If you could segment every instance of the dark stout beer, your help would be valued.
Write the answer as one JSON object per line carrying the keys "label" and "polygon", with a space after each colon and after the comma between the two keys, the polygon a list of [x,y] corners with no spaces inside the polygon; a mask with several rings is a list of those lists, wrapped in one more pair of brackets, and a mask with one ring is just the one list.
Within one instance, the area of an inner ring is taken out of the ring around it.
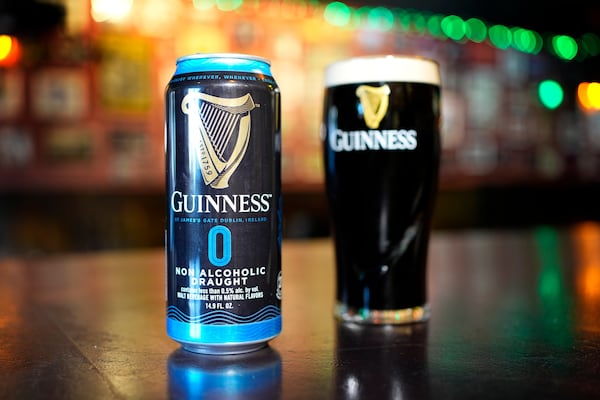
{"label": "dark stout beer", "polygon": [[196,352],[220,354],[248,352],[262,347],[281,331],[281,143],[279,90],[271,74],[269,62],[257,57],[233,54],[190,55],[179,59],[175,73],[166,90],[166,188],[167,333],[186,349]]}
{"label": "dark stout beer", "polygon": [[440,92],[438,64],[425,59],[401,57],[374,57],[347,60],[329,66],[326,73],[323,131],[324,162],[337,265],[337,314],[341,319],[369,323],[400,323],[428,319],[426,268],[431,217],[437,188],[440,152],[439,111]]}

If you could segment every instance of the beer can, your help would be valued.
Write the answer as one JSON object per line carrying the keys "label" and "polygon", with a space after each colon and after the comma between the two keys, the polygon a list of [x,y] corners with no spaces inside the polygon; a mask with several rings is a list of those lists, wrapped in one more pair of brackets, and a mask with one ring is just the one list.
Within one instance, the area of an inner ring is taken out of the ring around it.
{"label": "beer can", "polygon": [[271,72],[269,60],[254,56],[224,53],[189,55],[178,59],[175,72],[166,89],[165,157],[166,161],[166,228],[167,310],[166,327],[168,335],[189,351],[211,354],[232,354],[253,351],[263,347],[281,331],[281,243],[282,237],[280,92]]}

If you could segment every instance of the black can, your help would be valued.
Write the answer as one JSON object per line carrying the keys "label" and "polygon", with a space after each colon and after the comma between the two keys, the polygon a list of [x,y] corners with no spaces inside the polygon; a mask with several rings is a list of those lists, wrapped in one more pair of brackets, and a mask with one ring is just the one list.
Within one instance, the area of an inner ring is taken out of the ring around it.
{"label": "black can", "polygon": [[175,73],[166,89],[166,125],[165,130],[166,172],[166,207],[167,333],[187,350],[200,353],[219,354],[243,353],[261,348],[281,332],[281,243],[282,237],[280,91],[270,71],[270,63],[263,58],[237,54],[197,54],[178,59]]}

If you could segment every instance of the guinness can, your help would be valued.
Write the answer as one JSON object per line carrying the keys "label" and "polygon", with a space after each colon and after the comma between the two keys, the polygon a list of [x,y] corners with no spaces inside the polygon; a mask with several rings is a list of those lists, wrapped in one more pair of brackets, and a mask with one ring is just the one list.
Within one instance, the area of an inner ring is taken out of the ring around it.
{"label": "guinness can", "polygon": [[281,156],[280,93],[267,60],[258,57],[235,54],[200,54],[178,58],[175,73],[166,89],[166,203],[167,333],[187,350],[200,353],[221,354],[243,353],[261,348],[281,331]]}
{"label": "guinness can", "polygon": [[440,151],[440,75],[437,63],[423,58],[396,56],[350,58],[330,65],[325,74],[325,93],[322,135],[326,183],[335,247],[337,271],[337,297],[336,316],[345,321],[376,324],[402,323],[427,320],[429,314],[426,289],[426,267],[431,218],[437,186]]}

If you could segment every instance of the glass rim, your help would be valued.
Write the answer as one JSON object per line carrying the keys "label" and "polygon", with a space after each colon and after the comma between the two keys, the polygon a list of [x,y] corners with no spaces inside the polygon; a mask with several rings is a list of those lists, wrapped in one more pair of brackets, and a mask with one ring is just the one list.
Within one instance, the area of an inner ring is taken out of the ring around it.
{"label": "glass rim", "polygon": [[386,55],[375,55],[354,57],[334,62],[326,66],[324,82],[326,87],[331,87],[349,84],[372,82],[402,82],[425,83],[439,86],[441,83],[439,63],[432,59],[418,55],[400,54],[390,54]]}

